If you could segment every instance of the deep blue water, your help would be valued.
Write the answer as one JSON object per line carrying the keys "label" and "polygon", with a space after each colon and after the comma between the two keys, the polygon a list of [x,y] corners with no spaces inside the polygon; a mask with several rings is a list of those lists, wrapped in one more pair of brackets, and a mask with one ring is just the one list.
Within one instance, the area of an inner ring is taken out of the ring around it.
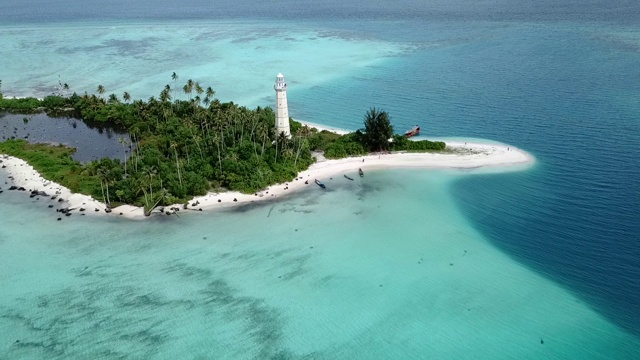
{"label": "deep blue water", "polygon": [[[322,109],[306,105],[322,94],[368,93],[368,97],[354,98],[360,108],[366,108],[371,98],[381,99],[380,103],[404,129],[419,119],[427,136],[454,136],[488,138],[516,145],[532,152],[539,159],[536,168],[526,173],[494,175],[465,178],[452,188],[464,211],[481,231],[499,247],[520,261],[573,290],[603,314],[631,332],[640,333],[640,124],[640,42],[627,43],[609,34],[609,28],[591,23],[541,23],[485,22],[425,24],[408,20],[385,36],[393,37],[395,32],[416,35],[402,39],[421,44],[427,35],[434,45],[415,54],[409,65],[401,66],[390,77],[386,69],[371,69],[348,85],[343,84],[309,95],[304,110],[313,113]],[[387,93],[407,93],[385,102]],[[441,44],[437,36],[449,34]],[[356,122],[344,127],[358,127]]]}
{"label": "deep blue water", "polygon": [[637,23],[640,13],[637,2],[630,0],[544,0],[532,2],[525,1],[475,0],[434,0],[430,1],[410,0],[389,1],[381,0],[357,0],[351,1],[329,0],[279,0],[264,2],[249,0],[219,0],[214,2],[206,0],[187,0],[178,2],[169,0],[144,0],[140,1],[114,0],[107,2],[89,2],[78,0],[31,0],[19,1],[3,0],[8,6],[3,7],[3,19],[11,23],[67,21],[90,21],[110,19],[182,20],[205,19],[254,18],[308,20],[343,19],[373,20],[408,19],[419,22],[434,20],[543,21],[573,20],[588,21],[604,21],[618,23]]}
{"label": "deep blue water", "polygon": [[[480,137],[506,142],[530,151],[539,159],[536,167],[528,172],[470,177],[456,183],[453,190],[465,214],[493,243],[511,256],[570,289],[617,324],[640,335],[640,127],[640,4],[635,1],[410,1],[286,1],[264,2],[242,1],[111,1],[108,5],[75,1],[27,1],[3,6],[3,19],[9,23],[86,22],[119,19],[141,20],[247,18],[296,20],[415,46],[414,52],[391,61],[395,69],[371,67],[348,79],[290,96],[291,112],[302,118],[354,129],[365,109],[375,105],[389,111],[399,128],[407,128],[420,119],[428,136]],[[349,98],[349,108],[325,109],[332,97]],[[324,119],[313,118],[318,113],[325,113]]]}

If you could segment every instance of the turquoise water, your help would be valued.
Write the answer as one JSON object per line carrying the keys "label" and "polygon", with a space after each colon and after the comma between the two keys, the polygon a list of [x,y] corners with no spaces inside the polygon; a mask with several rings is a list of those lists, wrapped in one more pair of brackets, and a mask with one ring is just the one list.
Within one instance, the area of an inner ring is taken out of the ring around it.
{"label": "turquoise water", "polygon": [[493,247],[467,221],[450,196],[450,184],[463,175],[439,172],[390,171],[370,173],[359,183],[329,180],[330,192],[309,191],[283,201],[230,212],[157,219],[144,223],[76,217],[58,224],[43,206],[29,205],[15,193],[7,222],[17,227],[28,225],[18,214],[30,212],[47,232],[27,231],[18,236],[3,236],[1,261],[3,287],[1,349],[8,357],[75,358],[99,357],[206,358],[379,358],[432,357],[477,358],[478,354],[491,358],[629,358],[638,350],[638,340],[593,311],[581,299],[517,263]]}
{"label": "turquoise water", "polygon": [[141,222],[72,217],[59,222],[46,204],[12,192],[0,193],[0,203],[7,206],[0,229],[0,358],[468,358],[631,359],[640,357],[640,234],[638,211],[640,190],[640,30],[638,5],[627,2],[571,1],[478,5],[463,1],[422,4],[401,0],[392,9],[383,2],[235,2],[233,7],[192,0],[184,7],[172,3],[146,7],[143,1],[130,8],[118,0],[107,5],[76,5],[76,1],[49,4],[41,11],[26,11],[32,0],[12,6],[0,30],[1,90],[12,95],[47,95],[60,79],[82,94],[104,84],[108,92],[129,91],[135,99],[156,95],[176,71],[179,84],[190,78],[215,88],[219,98],[251,106],[272,105],[274,74],[285,73],[291,116],[340,128],[359,128],[363,114],[372,105],[388,110],[399,132],[420,122],[425,137],[487,138],[530,150],[538,161],[533,168],[520,172],[492,173],[399,170],[368,173],[360,183],[326,179],[329,193],[308,192],[275,202],[229,212],[200,214]]}

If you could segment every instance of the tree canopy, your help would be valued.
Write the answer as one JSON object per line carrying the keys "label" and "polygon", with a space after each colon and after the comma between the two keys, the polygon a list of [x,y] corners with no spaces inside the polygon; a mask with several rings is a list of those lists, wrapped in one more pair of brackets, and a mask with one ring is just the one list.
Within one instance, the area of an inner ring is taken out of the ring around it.
{"label": "tree canopy", "polygon": [[[365,114],[364,129],[342,136],[331,132],[312,129],[291,120],[291,138],[276,133],[275,114],[270,107],[250,109],[230,102],[223,103],[213,97],[216,92],[210,87],[205,88],[190,78],[177,92],[168,84],[161,90],[159,97],[132,101],[129,92],[123,93],[124,104],[114,93],[106,97],[86,94],[67,97],[52,95],[41,100],[33,98],[19,99],[0,99],[0,109],[9,109],[20,112],[70,110],[85,121],[100,122],[123,128],[129,133],[128,137],[120,139],[123,155],[121,159],[103,159],[85,164],[74,162],[70,156],[71,152],[59,151],[47,153],[42,147],[32,147],[23,142],[9,142],[0,148],[14,156],[31,157],[37,170],[72,190],[102,198],[108,205],[112,202],[144,205],[147,210],[153,206],[185,202],[195,195],[204,195],[209,189],[224,189],[252,193],[271,185],[290,181],[314,162],[312,151],[324,151],[327,158],[335,158],[363,155],[369,151],[398,150],[430,151],[445,149],[443,142],[411,141],[400,135],[394,135],[389,115],[383,110],[372,108]],[[101,84],[97,89],[101,96],[106,91]],[[45,162],[34,161],[42,156],[47,157]],[[178,78],[174,72],[172,79],[175,83]],[[182,92],[188,99],[179,99]],[[172,100],[172,93],[178,98]]]}
{"label": "tree canopy", "polygon": [[364,124],[365,128],[364,135],[364,140],[365,144],[370,151],[378,151],[389,150],[389,139],[391,139],[393,135],[393,130],[388,113],[380,109],[373,107],[365,113]]}

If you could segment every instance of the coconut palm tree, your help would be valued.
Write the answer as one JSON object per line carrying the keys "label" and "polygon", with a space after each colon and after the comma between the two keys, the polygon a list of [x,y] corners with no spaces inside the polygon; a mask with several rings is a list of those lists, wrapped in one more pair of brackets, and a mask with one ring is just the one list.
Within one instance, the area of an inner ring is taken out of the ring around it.
{"label": "coconut palm tree", "polygon": [[185,93],[185,94],[189,95],[189,99],[191,99],[191,94],[194,88],[194,81],[191,79],[190,78],[184,86],[183,85],[183,90]]}
{"label": "coconut palm tree", "polygon": [[127,159],[126,148],[127,142],[123,137],[119,137],[118,140],[119,143],[123,146],[124,158],[125,177],[127,177]]}
{"label": "coconut palm tree", "polygon": [[173,142],[169,145],[174,149],[175,156],[176,158],[176,164],[179,181],[181,187],[183,186],[182,181],[179,163],[179,159],[177,151],[177,143]]}
{"label": "coconut palm tree", "polygon": [[102,85],[98,85],[97,90],[97,92],[101,95],[105,93],[105,91],[106,91],[104,86]]}
{"label": "coconut palm tree", "polygon": [[167,90],[166,88],[161,91],[159,98],[161,102],[167,102],[171,100],[170,90]]}
{"label": "coconut palm tree", "polygon": [[131,97],[129,93],[125,91],[123,94],[123,99],[128,103],[131,99]]}
{"label": "coconut palm tree", "polygon": [[304,144],[306,144],[307,140],[306,139],[310,133],[310,130],[308,126],[304,125],[298,131],[296,135],[297,135],[298,141],[298,150],[297,150],[295,159],[294,164],[294,168],[297,164],[297,163],[299,156]]}
{"label": "coconut palm tree", "polygon": [[210,98],[213,98],[215,94],[215,91],[211,88],[213,87],[207,87],[206,92],[206,96]]}
{"label": "coconut palm tree", "polygon": [[103,192],[103,200],[104,200],[108,210],[110,211],[111,203],[110,205],[109,190],[109,184],[111,180],[110,172],[109,169],[105,168],[106,167],[101,167],[98,171],[98,175],[100,179],[101,183],[101,187],[103,186],[103,182],[106,189],[106,198],[105,200],[104,193],[104,189]]}

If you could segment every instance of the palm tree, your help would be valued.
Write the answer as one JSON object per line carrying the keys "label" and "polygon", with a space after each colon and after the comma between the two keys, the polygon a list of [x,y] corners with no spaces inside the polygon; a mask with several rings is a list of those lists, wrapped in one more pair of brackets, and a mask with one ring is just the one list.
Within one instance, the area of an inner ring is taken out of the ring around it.
{"label": "palm tree", "polygon": [[275,155],[275,159],[274,163],[277,163],[278,151],[278,147],[280,147],[280,153],[282,153],[284,149],[287,144],[288,140],[287,136],[284,131],[283,131],[278,134],[277,132],[276,135],[275,142],[276,150]]}
{"label": "palm tree", "polygon": [[306,143],[306,139],[310,132],[310,130],[308,126],[305,125],[299,129],[297,133],[297,137],[299,141],[298,146],[294,163],[294,168],[297,164],[297,163],[299,156],[304,144]]}
{"label": "palm tree", "polygon": [[389,146],[389,140],[393,135],[393,130],[388,113],[380,109],[373,107],[365,115],[364,123],[365,127],[365,140],[370,150],[375,151],[388,150]]}
{"label": "palm tree", "polygon": [[129,93],[125,91],[123,94],[123,99],[128,103],[131,99],[131,97]]}
{"label": "palm tree", "polygon": [[[152,211],[157,207],[159,203],[165,200],[171,196],[169,192],[166,189],[162,188],[159,195],[157,200],[152,204],[154,205],[149,205],[149,204],[144,187],[141,188],[141,189],[145,195],[145,201],[146,203],[144,209],[144,215],[146,216],[150,216]],[[150,195],[152,201],[154,200],[152,195],[151,197]]]}
{"label": "palm tree", "polygon": [[161,102],[166,102],[171,100],[170,90],[168,91],[165,87],[165,89],[161,91],[159,98]]}
{"label": "palm tree", "polygon": [[97,90],[97,92],[101,95],[105,93],[105,91],[106,91],[104,86],[102,85],[98,85]]}
{"label": "palm tree", "polygon": [[171,76],[171,77],[174,82],[175,83],[179,77],[176,72],[173,72]]}
{"label": "palm tree", "polygon": [[124,138],[120,137],[118,139],[119,143],[123,146],[124,156],[125,178],[126,176],[127,178],[127,163],[126,146],[127,142]]}
{"label": "palm tree", "polygon": [[189,99],[192,97],[190,96],[194,88],[194,81],[191,79],[189,79],[185,85],[183,87],[183,91],[187,94],[189,95]]}
{"label": "palm tree", "polygon": [[177,144],[174,142],[172,142],[170,146],[174,149],[174,151],[176,159],[176,164],[179,181],[181,188],[182,186],[182,182],[180,170],[178,153],[177,152]]}
{"label": "palm tree", "polygon": [[217,133],[214,132],[213,137],[212,135],[212,140],[216,143],[217,147],[218,161],[220,169],[220,173],[222,174],[223,170],[222,171],[221,156],[221,151],[220,144],[221,140]]}
{"label": "palm tree", "polygon": [[119,101],[117,97],[117,95],[112,93],[112,94],[109,95],[109,98],[108,102],[111,103],[118,103]]}
{"label": "palm tree", "polygon": [[269,128],[266,124],[262,123],[261,122],[258,131],[259,135],[262,139],[262,144],[261,155],[259,156],[263,157],[264,155],[265,144],[267,139],[268,139],[270,129]]}
{"label": "palm tree", "polygon": [[106,200],[104,197],[104,189],[103,192],[103,201],[104,199],[108,211],[110,209],[111,205],[110,206],[109,190],[110,174],[109,169],[105,168],[106,167],[101,167],[98,171],[98,175],[100,179],[101,183],[101,189],[103,185],[103,182],[106,188]]}
{"label": "palm tree", "polygon": [[206,96],[209,98],[213,98],[215,94],[215,91],[211,88],[213,87],[207,87],[206,92]]}

